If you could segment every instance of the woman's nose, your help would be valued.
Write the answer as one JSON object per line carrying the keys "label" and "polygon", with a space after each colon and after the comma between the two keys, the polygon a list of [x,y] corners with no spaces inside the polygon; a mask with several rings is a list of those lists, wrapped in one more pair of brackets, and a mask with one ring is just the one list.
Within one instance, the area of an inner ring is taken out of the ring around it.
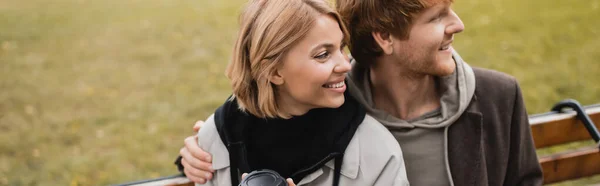
{"label": "woman's nose", "polygon": [[334,68],[334,72],[339,73],[345,73],[351,70],[351,65],[348,57],[344,52],[340,51],[337,56],[339,56],[340,57],[336,57],[336,65]]}

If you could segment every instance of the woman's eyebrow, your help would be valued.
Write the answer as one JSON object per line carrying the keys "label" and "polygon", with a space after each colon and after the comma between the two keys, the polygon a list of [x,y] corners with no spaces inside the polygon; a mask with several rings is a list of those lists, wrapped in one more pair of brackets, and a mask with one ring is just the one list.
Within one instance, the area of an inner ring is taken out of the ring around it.
{"label": "woman's eyebrow", "polygon": [[310,51],[313,52],[317,52],[315,51],[321,48],[325,48],[328,49],[336,47],[335,46],[335,45],[331,43],[323,43],[321,44],[320,44],[315,47]]}

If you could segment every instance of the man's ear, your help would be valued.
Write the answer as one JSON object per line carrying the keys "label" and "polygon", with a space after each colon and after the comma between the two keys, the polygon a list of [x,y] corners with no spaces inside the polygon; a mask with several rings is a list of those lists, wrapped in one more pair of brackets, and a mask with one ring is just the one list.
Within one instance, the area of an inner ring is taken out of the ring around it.
{"label": "man's ear", "polygon": [[277,85],[282,85],[284,82],[284,77],[281,75],[280,70],[282,69],[279,68],[275,69],[273,73],[272,72],[269,78],[269,81],[274,84]]}
{"label": "man's ear", "polygon": [[390,33],[378,32],[372,32],[372,36],[377,43],[386,55],[391,55],[393,52],[393,41],[392,36]]}

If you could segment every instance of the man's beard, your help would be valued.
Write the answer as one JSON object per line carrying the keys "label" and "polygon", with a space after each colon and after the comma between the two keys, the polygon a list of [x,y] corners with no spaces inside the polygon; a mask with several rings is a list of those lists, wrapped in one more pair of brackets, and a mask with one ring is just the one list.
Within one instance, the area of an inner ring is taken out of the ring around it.
{"label": "man's beard", "polygon": [[[447,76],[453,74],[456,68],[456,64],[453,58],[452,61],[442,61],[434,59],[430,59],[423,61],[416,60],[411,56],[402,61],[400,64],[403,68],[408,70],[408,72],[414,75],[428,75],[440,77]],[[424,58],[419,58],[422,59]]]}

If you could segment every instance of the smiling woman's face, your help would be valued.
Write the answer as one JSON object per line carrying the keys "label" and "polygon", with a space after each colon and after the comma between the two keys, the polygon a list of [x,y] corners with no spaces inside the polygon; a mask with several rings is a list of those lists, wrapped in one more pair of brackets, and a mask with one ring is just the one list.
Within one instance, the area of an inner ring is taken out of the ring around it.
{"label": "smiling woman's face", "polygon": [[283,60],[283,65],[277,69],[275,73],[271,78],[271,82],[275,84],[277,88],[278,94],[277,102],[281,108],[291,115],[301,115],[314,108],[337,108],[345,102],[343,93],[347,89],[344,81],[346,73],[352,68],[347,57],[343,50],[343,42],[344,36],[337,21],[331,16],[324,14],[317,17],[312,27],[305,37],[288,51]]}

